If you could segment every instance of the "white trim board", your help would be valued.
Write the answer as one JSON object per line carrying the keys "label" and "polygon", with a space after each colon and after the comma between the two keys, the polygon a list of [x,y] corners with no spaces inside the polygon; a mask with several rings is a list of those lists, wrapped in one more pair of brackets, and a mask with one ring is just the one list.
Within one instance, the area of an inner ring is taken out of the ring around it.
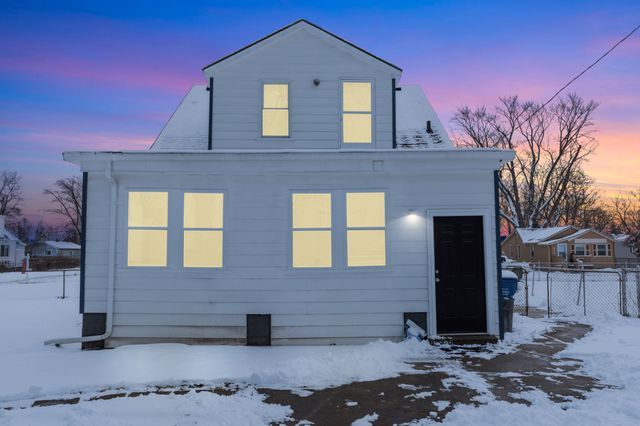
{"label": "white trim board", "polygon": [[487,334],[499,336],[498,300],[496,284],[497,278],[495,265],[496,259],[495,246],[487,236],[493,235],[491,224],[494,219],[493,212],[489,209],[458,208],[454,209],[426,209],[427,227],[427,267],[428,309],[428,336],[437,336],[436,294],[435,285],[434,227],[433,222],[434,217],[459,216],[481,216],[483,220],[483,230],[485,261],[485,286],[486,308]]}

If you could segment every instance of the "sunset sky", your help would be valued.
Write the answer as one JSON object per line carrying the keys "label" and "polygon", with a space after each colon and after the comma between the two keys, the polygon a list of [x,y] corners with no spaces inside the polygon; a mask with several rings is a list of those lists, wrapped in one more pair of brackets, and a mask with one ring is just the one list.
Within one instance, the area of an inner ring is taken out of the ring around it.
{"label": "sunset sky", "polygon": [[[0,169],[16,170],[23,176],[24,212],[32,219],[38,220],[49,203],[40,193],[59,177],[80,173],[76,166],[62,162],[61,153],[67,150],[104,150],[147,149],[191,85],[205,83],[200,68],[223,55],[237,49],[299,18],[307,19],[405,69],[400,83],[419,83],[449,129],[451,117],[458,105],[494,105],[500,96],[515,94],[536,101],[543,101],[640,23],[640,0],[619,1],[481,2],[394,1],[385,3],[362,1],[281,2],[275,1],[177,2],[172,7],[157,1],[98,2],[64,1],[39,2],[3,0],[0,6]],[[611,192],[640,187],[640,30],[569,89],[601,104],[595,115],[599,148],[587,168],[603,190]]]}

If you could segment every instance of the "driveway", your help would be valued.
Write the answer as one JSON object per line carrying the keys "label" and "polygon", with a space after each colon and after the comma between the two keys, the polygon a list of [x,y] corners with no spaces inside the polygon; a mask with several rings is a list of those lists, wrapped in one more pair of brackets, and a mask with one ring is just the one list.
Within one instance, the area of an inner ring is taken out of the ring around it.
{"label": "driveway", "polygon": [[[512,403],[531,404],[525,398],[517,397],[519,393],[537,389],[547,394],[552,401],[559,402],[583,398],[586,393],[595,388],[605,387],[593,378],[580,374],[580,361],[555,356],[570,343],[581,338],[591,330],[590,326],[574,323],[563,322],[531,343],[519,346],[515,352],[496,356],[490,359],[483,359],[482,347],[453,347],[448,351],[449,357],[444,361],[417,364],[416,367],[425,372],[369,382],[357,382],[342,386],[318,391],[303,397],[287,391],[260,389],[267,397],[266,402],[288,405],[293,409],[293,419],[290,424],[306,421],[318,424],[349,425],[354,421],[375,412],[378,416],[374,424],[394,424],[430,417],[435,420],[442,419],[458,404],[480,405],[487,396],[487,390],[496,399]],[[489,384],[489,388],[480,391],[476,388],[466,386],[456,377],[447,373],[447,366],[455,362],[457,371],[461,367],[473,378],[476,374]]]}

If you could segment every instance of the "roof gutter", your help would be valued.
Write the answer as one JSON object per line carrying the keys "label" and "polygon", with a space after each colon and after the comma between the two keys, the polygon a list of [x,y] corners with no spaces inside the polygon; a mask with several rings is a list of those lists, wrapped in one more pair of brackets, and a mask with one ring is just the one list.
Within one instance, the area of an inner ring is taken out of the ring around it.
{"label": "roof gutter", "polygon": [[396,149],[397,145],[397,141],[396,120],[396,79],[392,77],[392,149]]}
{"label": "roof gutter", "polygon": [[64,344],[104,341],[110,337],[113,331],[113,316],[115,283],[115,260],[116,238],[116,212],[117,203],[118,183],[112,174],[112,162],[108,161],[106,166],[105,175],[110,182],[111,186],[110,204],[109,235],[108,278],[106,323],[105,332],[101,335],[67,338],[51,339],[44,342],[45,345],[54,345],[58,347]]}
{"label": "roof gutter", "polygon": [[207,89],[209,93],[209,103],[208,126],[208,150],[212,150],[212,141],[213,119],[212,111],[213,105],[213,90],[214,78],[210,76],[209,81],[209,85]]}

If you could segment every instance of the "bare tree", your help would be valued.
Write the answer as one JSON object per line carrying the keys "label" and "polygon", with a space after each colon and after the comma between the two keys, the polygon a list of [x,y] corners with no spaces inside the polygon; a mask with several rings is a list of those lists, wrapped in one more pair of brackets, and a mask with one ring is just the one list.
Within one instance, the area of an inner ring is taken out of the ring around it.
{"label": "bare tree", "polygon": [[612,207],[613,215],[622,232],[629,234],[632,234],[640,232],[640,189],[619,194],[612,199]]}
{"label": "bare tree", "polygon": [[77,242],[81,241],[82,231],[82,181],[80,177],[76,176],[66,178],[57,180],[52,187],[44,190],[43,194],[50,196],[54,208],[46,210],[63,216],[67,219],[67,227],[77,235]]}
{"label": "bare tree", "polygon": [[19,239],[23,242],[27,243],[30,241],[33,228],[33,226],[29,220],[24,217],[22,217],[9,222],[6,224],[7,228]]}
{"label": "bare tree", "polygon": [[615,221],[621,231],[631,236],[626,240],[625,244],[631,247],[636,256],[640,256],[640,189],[618,194],[612,201],[612,210]]}
{"label": "bare tree", "polygon": [[10,171],[4,170],[0,172],[0,215],[5,215],[8,217],[14,217],[19,215],[21,211],[19,205],[22,200],[23,202],[20,180],[21,182],[21,176],[15,171]]}
{"label": "bare tree", "polygon": [[514,150],[517,154],[514,161],[504,166],[500,174],[501,214],[512,227],[536,227],[553,226],[561,222],[567,211],[565,195],[583,173],[582,166],[587,157],[595,150],[597,143],[592,136],[593,128],[592,115],[598,105],[592,101],[586,102],[576,94],[571,94],[545,107],[533,102],[522,102],[515,96],[502,98],[494,113],[483,107],[473,110],[468,107],[460,107],[452,120],[462,132],[457,144],[464,147],[501,148]]}

